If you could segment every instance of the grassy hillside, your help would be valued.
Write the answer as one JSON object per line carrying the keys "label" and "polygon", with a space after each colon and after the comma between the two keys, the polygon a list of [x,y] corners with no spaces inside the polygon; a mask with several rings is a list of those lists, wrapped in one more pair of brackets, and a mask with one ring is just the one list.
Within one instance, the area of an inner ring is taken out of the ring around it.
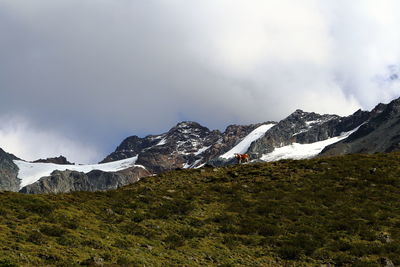
{"label": "grassy hillside", "polygon": [[400,265],[400,153],[391,154],[353,155],[340,157],[299,161],[283,161],[271,163],[175,171],[144,179],[137,183],[115,191],[92,193],[83,192],[57,195],[26,195],[8,192],[0,193],[0,266],[76,266],[80,265],[131,266],[316,266],[329,263],[339,266],[381,266],[392,262],[396,265]]}

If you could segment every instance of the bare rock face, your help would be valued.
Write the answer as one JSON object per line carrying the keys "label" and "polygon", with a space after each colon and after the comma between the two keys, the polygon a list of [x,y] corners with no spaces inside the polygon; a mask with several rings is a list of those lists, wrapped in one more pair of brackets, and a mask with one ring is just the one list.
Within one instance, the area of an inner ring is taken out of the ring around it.
{"label": "bare rock face", "polygon": [[321,155],[337,155],[351,153],[366,153],[385,152],[400,151],[400,97],[386,105],[382,104],[377,105],[370,113],[371,118],[354,133],[344,140],[326,147],[321,153]]}
{"label": "bare rock face", "polygon": [[195,122],[181,122],[167,132],[159,135],[152,135],[142,138],[135,136],[128,137],[119,145],[115,151],[105,158],[102,162],[117,160],[138,156],[137,164],[144,165],[150,172],[157,173],[178,168],[193,168],[203,165],[212,159],[226,152],[234,146],[243,138],[261,124],[247,125],[248,126],[234,125],[228,126],[224,133],[217,130],[211,130]]}
{"label": "bare rock face", "polygon": [[60,155],[59,157],[54,157],[45,159],[41,159],[33,161],[33,163],[51,163],[63,165],[74,165],[74,164],[68,161],[65,156]]}
{"label": "bare rock face", "polygon": [[[48,177],[44,177],[34,184],[24,187],[20,192],[33,193],[50,193],[77,191],[91,191],[112,189],[136,181],[141,177],[179,168],[196,168],[206,164],[218,166],[236,163],[235,159],[227,159],[219,157],[239,143],[255,129],[263,124],[276,124],[263,135],[251,143],[247,152],[253,161],[260,161],[263,154],[268,154],[277,148],[289,145],[293,143],[308,144],[325,140],[358,129],[345,139],[327,147],[322,151],[321,155],[339,155],[349,153],[366,153],[400,151],[400,98],[386,105],[380,103],[370,112],[359,110],[350,116],[344,117],[329,114],[321,115],[316,113],[297,110],[286,118],[277,123],[270,122],[248,125],[229,125],[224,132],[209,129],[195,122],[181,122],[167,132],[159,135],[150,135],[143,138],[136,136],[127,137],[116,149],[101,162],[106,162],[124,159],[137,156],[136,164],[143,166],[147,169],[137,167],[114,173],[95,171],[86,174],[72,171],[54,172]],[[18,169],[12,161],[12,157],[3,151],[0,155],[0,189],[18,191],[19,180],[16,176]],[[60,157],[46,160],[65,164],[68,160]]]}
{"label": "bare rock face", "polygon": [[20,179],[17,178],[18,170],[18,168],[16,164],[14,164],[13,160],[18,159],[18,158],[11,154],[5,152],[5,151],[0,148],[0,191],[12,191],[16,192],[19,190],[20,184]]}
{"label": "bare rock face", "polygon": [[133,157],[137,155],[142,151],[157,144],[160,140],[160,136],[154,136],[150,135],[144,138],[141,138],[137,136],[131,136],[125,139],[116,149],[116,150],[105,158],[99,163],[103,163],[120,160]]}
{"label": "bare rock face", "polygon": [[356,128],[369,119],[371,113],[359,110],[352,115],[347,117],[342,117],[335,115],[322,115],[311,112],[305,112],[301,110],[297,110],[273,127],[261,138],[252,143],[248,151],[252,156],[252,158],[258,158],[265,154],[272,152],[276,148],[286,146],[296,142],[296,143],[305,144],[312,143],[328,139],[339,135],[343,132],[347,132]]}
{"label": "bare rock face", "polygon": [[133,167],[117,172],[106,172],[98,170],[94,170],[88,173],[67,170],[65,171],[54,171],[50,176],[41,178],[39,181],[24,187],[19,191],[22,193],[36,194],[49,193],[64,193],[76,191],[101,191],[113,189],[136,182],[142,177],[151,175],[151,173],[140,167]]}

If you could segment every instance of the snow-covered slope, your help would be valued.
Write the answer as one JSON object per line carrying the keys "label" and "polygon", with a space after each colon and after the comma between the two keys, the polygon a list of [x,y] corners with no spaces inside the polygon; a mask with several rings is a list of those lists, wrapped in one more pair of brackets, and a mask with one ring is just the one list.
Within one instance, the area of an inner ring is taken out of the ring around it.
{"label": "snow-covered slope", "polygon": [[306,144],[293,143],[289,145],[277,148],[276,148],[270,153],[262,155],[261,160],[269,162],[270,161],[275,161],[283,159],[302,159],[309,158],[313,157],[317,155],[327,146],[335,143],[347,138],[353,133],[358,130],[360,126],[353,130],[343,133],[339,136],[333,137],[322,141]]}
{"label": "snow-covered slope", "polygon": [[61,170],[59,171],[70,170],[77,171],[87,173],[93,170],[99,170],[107,172],[113,172],[118,171],[132,167],[144,167],[140,165],[135,165],[138,156],[134,157],[117,161],[99,164],[87,165],[61,165],[50,163],[32,163],[19,160],[14,160],[14,163],[19,167],[18,177],[21,181],[20,188],[25,186],[36,182],[42,177],[48,176],[55,170]]}
{"label": "snow-covered slope", "polygon": [[235,153],[243,154],[244,153],[248,150],[252,142],[256,141],[258,139],[264,135],[268,130],[272,128],[275,124],[265,124],[258,127],[251,132],[246,137],[230,150],[224,154],[219,157],[226,159],[233,158],[235,155]]}
{"label": "snow-covered slope", "polygon": [[268,130],[272,128],[275,124],[265,124],[260,126],[255,129],[249,134],[240,142],[230,150],[224,154],[219,157],[226,159],[233,158],[235,153],[243,154],[244,153],[248,150],[252,142],[253,142],[262,137]]}
{"label": "snow-covered slope", "polygon": [[[203,126],[196,122],[186,121],[178,123],[167,132],[157,135],[150,135],[143,138],[136,136],[132,136],[127,138],[118,146],[116,150],[107,156],[102,162],[108,162],[127,158],[138,155],[137,163],[145,166],[147,170],[153,173],[158,173],[179,168],[197,168],[206,164],[211,160],[218,157],[231,149],[262,124],[239,125],[229,125],[224,132],[217,130],[211,130]],[[273,122],[265,122],[264,124],[268,124]]]}

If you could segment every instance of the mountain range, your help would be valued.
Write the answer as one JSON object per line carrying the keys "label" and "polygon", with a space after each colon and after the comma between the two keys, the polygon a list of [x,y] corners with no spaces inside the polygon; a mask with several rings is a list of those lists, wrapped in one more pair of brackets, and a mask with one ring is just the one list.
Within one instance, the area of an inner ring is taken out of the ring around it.
{"label": "mountain range", "polygon": [[359,110],[349,116],[325,115],[297,110],[279,122],[270,121],[247,125],[229,125],[224,132],[209,129],[195,122],[181,122],[165,133],[143,137],[133,136],[128,137],[111,153],[98,164],[90,165],[74,165],[63,157],[43,159],[33,162],[26,162],[11,154],[0,149],[0,190],[17,191],[28,193],[55,193],[75,191],[92,191],[113,189],[139,180],[140,178],[176,169],[197,168],[204,166],[222,166],[235,163],[234,153],[249,153],[252,162],[273,161],[284,159],[296,159],[357,153],[390,152],[400,150],[400,97],[387,104],[380,103],[370,111]]}

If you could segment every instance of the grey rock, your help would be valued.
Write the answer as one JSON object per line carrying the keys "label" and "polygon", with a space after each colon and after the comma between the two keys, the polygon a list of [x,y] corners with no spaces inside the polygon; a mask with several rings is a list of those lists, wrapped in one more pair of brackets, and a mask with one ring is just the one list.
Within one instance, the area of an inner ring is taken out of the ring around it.
{"label": "grey rock", "polygon": [[186,121],[178,124],[167,132],[159,135],[152,135],[142,138],[136,136],[128,137],[118,146],[116,150],[105,158],[102,162],[124,159],[138,155],[137,163],[144,166],[153,173],[159,173],[180,168],[193,168],[198,167],[216,158],[215,165],[225,165],[229,163],[216,159],[222,154],[226,152],[233,147],[252,131],[261,124],[256,124],[243,126],[239,125],[229,125],[223,133],[217,130],[211,130],[195,122]]}
{"label": "grey rock", "polygon": [[383,232],[378,235],[378,240],[382,242],[383,243],[389,243],[393,241],[389,233],[385,232]]}
{"label": "grey rock", "polygon": [[81,262],[80,265],[91,266],[96,266],[100,267],[104,266],[104,259],[100,257],[94,256],[88,259]]}
{"label": "grey rock", "polygon": [[136,182],[142,177],[151,175],[151,173],[144,169],[139,167],[134,167],[116,172],[106,172],[98,170],[94,170],[88,173],[67,170],[65,171],[53,171],[50,176],[43,177],[34,183],[24,187],[19,191],[22,193],[34,194],[49,193],[63,193],[77,191],[100,191],[113,189]]}
{"label": "grey rock", "polygon": [[144,138],[141,138],[137,136],[131,136],[127,138],[117,147],[115,151],[102,160],[100,163],[104,163],[114,161],[120,160],[136,156],[138,154],[147,148],[156,145],[160,141],[158,136],[154,136],[150,135]]}
{"label": "grey rock", "polygon": [[253,158],[258,158],[265,154],[272,152],[276,148],[288,145],[294,143],[307,144],[325,140],[332,137],[339,136],[342,132],[346,132],[354,129],[369,119],[370,115],[369,112],[359,110],[350,116],[346,117],[342,117],[335,115],[322,115],[311,112],[311,113],[300,110],[296,110],[296,111],[270,129],[263,137],[252,143],[248,151],[249,154],[253,156]]}
{"label": "grey rock", "polygon": [[381,258],[381,260],[380,261],[383,267],[395,267],[394,263],[388,258],[384,257],[386,258]]}
{"label": "grey rock", "polygon": [[0,148],[0,190],[3,191],[12,191],[16,192],[19,190],[20,184],[20,179],[17,178],[18,173],[18,169],[19,170],[17,166],[13,161],[14,160],[19,159],[13,155],[6,152]]}
{"label": "grey rock", "polygon": [[[213,168],[237,163],[235,159],[224,159],[219,157],[241,142],[252,130],[265,123],[246,125],[229,125],[224,132],[209,129],[195,122],[180,122],[168,131],[159,135],[150,135],[143,138],[136,136],[127,137],[115,150],[101,162],[108,162],[138,156],[136,163],[145,166],[148,171],[133,168],[132,173],[109,173],[96,171],[86,174],[71,171],[51,173],[51,176],[42,178],[36,183],[21,190],[28,193],[47,192],[91,191],[112,189],[135,181],[143,176],[171,170],[204,166]],[[326,140],[359,127],[360,128],[344,140],[327,147],[322,151],[321,156],[328,155],[338,155],[350,153],[364,153],[387,152],[400,150],[400,98],[388,104],[379,104],[370,112],[359,110],[350,116],[344,117],[329,114],[321,115],[316,113],[297,110],[271,128],[265,135],[252,143],[247,152],[251,157],[252,162],[259,162],[262,155],[272,152],[274,149],[294,143],[306,144]],[[18,190],[19,180],[16,174],[18,169],[12,161],[12,155],[2,152],[0,156],[0,190]],[[377,173],[377,169],[370,169],[371,174]],[[126,177],[137,177],[132,180]]]}
{"label": "grey rock", "polygon": [[338,155],[353,153],[368,153],[385,152],[400,151],[400,97],[386,105],[382,104],[377,105],[370,113],[370,119],[355,132],[346,139],[326,147],[321,153],[322,156]]}
{"label": "grey rock", "polygon": [[33,161],[33,163],[51,163],[63,165],[73,165],[73,163],[69,162],[64,156],[60,155],[59,157],[55,157],[43,159],[41,159]]}

